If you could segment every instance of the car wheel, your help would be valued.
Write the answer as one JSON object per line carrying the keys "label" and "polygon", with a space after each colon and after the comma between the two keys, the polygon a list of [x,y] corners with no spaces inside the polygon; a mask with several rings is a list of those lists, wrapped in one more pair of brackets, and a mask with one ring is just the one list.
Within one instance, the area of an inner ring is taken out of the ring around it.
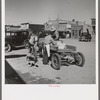
{"label": "car wheel", "polygon": [[11,44],[5,44],[5,50],[6,52],[10,52],[12,48]]}
{"label": "car wheel", "polygon": [[51,56],[51,64],[52,68],[57,69],[55,70],[60,70],[61,64],[61,59],[59,54],[55,53]]}
{"label": "car wheel", "polygon": [[76,56],[75,54],[75,64],[78,66],[83,67],[83,66],[85,63],[85,59],[84,55],[80,52],[77,52]]}

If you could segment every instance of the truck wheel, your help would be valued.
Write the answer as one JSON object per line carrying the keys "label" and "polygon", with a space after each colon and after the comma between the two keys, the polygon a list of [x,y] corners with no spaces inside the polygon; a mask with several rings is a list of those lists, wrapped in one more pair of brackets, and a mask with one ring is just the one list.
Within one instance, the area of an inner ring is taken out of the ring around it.
{"label": "truck wheel", "polygon": [[54,69],[59,70],[60,70],[61,63],[61,59],[59,54],[55,53],[54,53],[51,58],[51,64]]}
{"label": "truck wheel", "polygon": [[5,52],[10,52],[12,48],[11,45],[12,44],[7,44],[9,43],[5,44]]}
{"label": "truck wheel", "polygon": [[78,66],[83,67],[83,66],[85,63],[85,59],[84,55],[80,52],[77,52],[76,56],[75,54],[75,64]]}

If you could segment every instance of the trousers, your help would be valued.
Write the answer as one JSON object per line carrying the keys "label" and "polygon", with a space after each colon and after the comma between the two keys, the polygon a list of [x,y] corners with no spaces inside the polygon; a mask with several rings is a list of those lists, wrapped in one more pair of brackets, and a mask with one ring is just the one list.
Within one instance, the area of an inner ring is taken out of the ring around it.
{"label": "trousers", "polygon": [[43,64],[47,64],[49,62],[50,52],[50,45],[48,44],[46,45],[44,45],[43,48]]}

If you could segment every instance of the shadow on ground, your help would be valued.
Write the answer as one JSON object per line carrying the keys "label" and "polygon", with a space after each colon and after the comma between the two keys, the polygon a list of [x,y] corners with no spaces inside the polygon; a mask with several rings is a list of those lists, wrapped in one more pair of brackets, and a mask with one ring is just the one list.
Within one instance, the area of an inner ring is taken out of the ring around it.
{"label": "shadow on ground", "polygon": [[33,74],[35,75],[33,75],[28,72],[22,74],[19,70],[18,72],[27,84],[60,84],[53,79],[45,78],[40,75],[36,75],[36,73]]}
{"label": "shadow on ground", "polygon": [[25,47],[23,46],[22,47],[18,47],[12,49],[15,51],[16,50],[25,49]]}
{"label": "shadow on ground", "polygon": [[5,84],[25,84],[25,83],[19,76],[15,71],[5,59]]}
{"label": "shadow on ground", "polygon": [[[18,73],[11,67],[9,63],[5,60],[5,84],[60,84],[55,81],[56,80],[40,77],[42,76],[32,76],[29,72],[27,73],[22,74],[19,70]],[[20,74],[21,76],[22,77],[19,76]]]}
{"label": "shadow on ground", "polygon": [[7,55],[4,57],[8,59],[9,58],[14,58],[25,57],[27,55],[25,54],[21,55],[17,54],[19,55]]}

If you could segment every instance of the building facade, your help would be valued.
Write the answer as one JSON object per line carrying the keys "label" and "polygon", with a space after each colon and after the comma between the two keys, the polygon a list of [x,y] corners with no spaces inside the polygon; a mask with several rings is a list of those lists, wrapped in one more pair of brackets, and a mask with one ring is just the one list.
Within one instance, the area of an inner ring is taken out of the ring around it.
{"label": "building facade", "polygon": [[42,24],[35,24],[25,23],[21,23],[21,29],[25,29],[29,30],[30,28],[30,30],[38,32],[42,30],[43,28],[44,30],[44,25]]}
{"label": "building facade", "polygon": [[78,38],[80,35],[81,30],[83,29],[83,24],[82,26],[83,22],[79,22],[74,20],[70,21],[66,20],[62,20],[58,18],[55,20],[49,20],[49,21],[45,23],[45,30],[50,30],[51,27],[54,26],[60,34],[66,33],[66,36],[72,38]]}
{"label": "building facade", "polygon": [[78,38],[81,34],[83,27],[83,25],[72,24],[71,27],[71,37],[74,38]]}
{"label": "building facade", "polygon": [[5,25],[5,31],[13,31],[20,30],[21,26],[8,25]]}
{"label": "building facade", "polygon": [[96,24],[96,19],[95,18],[91,18],[91,25],[93,30],[93,34],[95,34]]}

